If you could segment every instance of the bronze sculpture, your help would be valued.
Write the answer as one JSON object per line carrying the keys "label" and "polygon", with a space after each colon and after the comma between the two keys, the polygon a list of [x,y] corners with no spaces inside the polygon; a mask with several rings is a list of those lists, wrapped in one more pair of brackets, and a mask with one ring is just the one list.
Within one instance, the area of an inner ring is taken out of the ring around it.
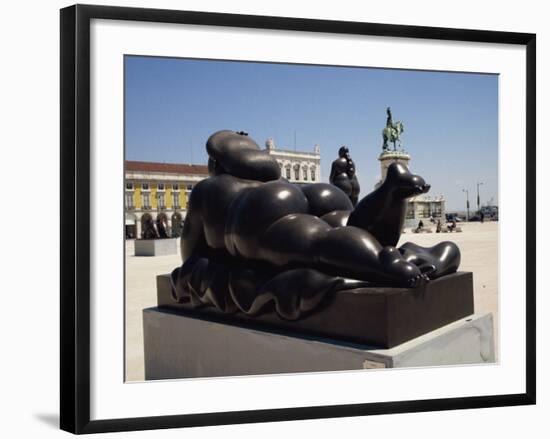
{"label": "bronze sculpture", "polygon": [[142,228],[141,239],[149,240],[156,239],[164,239],[169,238],[167,227],[167,219],[166,214],[162,213],[158,215],[156,220],[153,220],[152,216],[149,214],[144,215],[142,222]]}
{"label": "bronze sculpture", "polygon": [[383,139],[383,143],[382,147],[384,151],[387,151],[389,147],[388,142],[393,143],[393,150],[396,151],[397,149],[396,145],[398,142],[400,146],[401,144],[400,136],[404,131],[404,126],[402,122],[398,121],[394,123],[392,117],[391,108],[387,106],[387,115],[386,126],[382,132]]}
{"label": "bronze sculpture", "polygon": [[403,227],[407,205],[407,199],[416,195],[427,193],[431,187],[421,177],[410,173],[405,165],[395,162],[388,167],[386,177],[380,186],[362,199],[351,213],[346,224],[352,226],[361,227],[373,234],[383,246],[397,246]]}
{"label": "bronze sculpture", "polygon": [[357,178],[355,164],[351,158],[349,150],[346,146],[342,146],[338,151],[339,158],[332,163],[331,171],[329,179],[330,183],[336,186],[346,193],[350,199],[354,207],[357,204],[360,188]]}
{"label": "bronze sculpture", "polygon": [[159,238],[165,239],[169,237],[167,229],[168,229],[167,221],[167,217],[166,214],[162,213],[157,216],[156,225]]}
{"label": "bronze sculpture", "polygon": [[461,253],[454,243],[444,243],[445,253],[441,252],[441,244],[433,248],[395,247],[400,234],[405,212],[403,204],[407,198],[426,192],[430,188],[421,177],[411,174],[404,165],[393,163],[388,170],[388,177],[383,185],[365,198],[354,208],[348,196],[340,189],[332,185],[322,183],[298,186],[281,179],[279,167],[275,159],[264,151],[245,133],[224,130],[214,133],[206,143],[210,176],[195,186],[190,196],[189,207],[181,238],[182,266],[174,270],[171,277],[174,299],[179,302],[188,302],[197,307],[208,305],[227,313],[238,311],[251,315],[260,313],[271,306],[282,319],[297,319],[317,308],[325,296],[337,291],[362,286],[386,286],[417,287],[433,279],[457,270]]}
{"label": "bronze sculpture", "polygon": [[147,240],[154,239],[158,239],[160,238],[156,223],[150,214],[145,214],[142,223],[142,228],[141,239],[145,239]]}

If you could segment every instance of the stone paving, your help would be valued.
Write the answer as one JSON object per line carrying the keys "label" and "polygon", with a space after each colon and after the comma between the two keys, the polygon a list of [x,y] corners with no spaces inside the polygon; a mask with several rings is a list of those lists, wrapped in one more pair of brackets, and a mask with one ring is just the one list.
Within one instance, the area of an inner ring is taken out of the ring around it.
{"label": "stone paving", "polygon": [[[428,247],[444,240],[452,240],[459,245],[462,255],[461,270],[474,272],[474,297],[476,313],[493,312],[495,327],[498,322],[498,222],[487,222],[482,224],[476,223],[460,224],[463,233],[449,233],[443,234],[429,233],[413,234],[408,228],[402,236],[399,245],[409,241]],[[182,262],[179,255],[148,257],[134,257],[134,241],[126,241],[126,248],[126,330],[126,381],[139,381],[144,380],[142,314],[142,309],[156,305],[156,275],[170,272]],[[495,342],[498,349],[498,327],[495,328]]]}

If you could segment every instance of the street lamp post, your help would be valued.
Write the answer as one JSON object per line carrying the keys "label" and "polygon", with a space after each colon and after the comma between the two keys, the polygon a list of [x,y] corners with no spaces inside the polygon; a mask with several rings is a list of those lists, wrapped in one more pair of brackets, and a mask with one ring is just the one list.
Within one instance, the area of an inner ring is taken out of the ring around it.
{"label": "street lamp post", "polygon": [[481,182],[477,182],[477,209],[479,212],[480,208],[480,202],[479,187],[485,183]]}
{"label": "street lamp post", "polygon": [[467,216],[466,220],[468,223],[469,219],[469,211],[470,207],[469,198],[469,191],[466,189],[461,190],[466,193],[466,198]]}

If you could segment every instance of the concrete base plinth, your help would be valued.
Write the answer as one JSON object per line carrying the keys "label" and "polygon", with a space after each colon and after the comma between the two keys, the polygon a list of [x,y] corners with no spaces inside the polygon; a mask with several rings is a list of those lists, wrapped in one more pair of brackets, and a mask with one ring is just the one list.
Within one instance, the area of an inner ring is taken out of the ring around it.
{"label": "concrete base plinth", "polygon": [[448,365],[486,363],[495,362],[492,314],[472,315],[390,349],[376,349],[363,345],[338,342],[322,338],[304,337],[258,330],[183,315],[158,308],[148,308],[143,311],[145,374],[146,380],[306,372]]}
{"label": "concrete base plinth", "polygon": [[143,239],[135,240],[135,256],[160,256],[177,254],[177,238],[165,238],[163,239]]}

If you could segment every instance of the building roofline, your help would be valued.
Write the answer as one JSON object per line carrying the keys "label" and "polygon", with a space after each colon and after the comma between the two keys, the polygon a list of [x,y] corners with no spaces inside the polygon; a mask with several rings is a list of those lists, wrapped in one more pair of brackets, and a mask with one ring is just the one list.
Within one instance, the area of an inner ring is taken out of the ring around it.
{"label": "building roofline", "polygon": [[270,150],[268,151],[277,152],[287,153],[298,154],[303,154],[315,156],[320,156],[320,153],[313,152],[300,150],[294,150],[282,149],[277,147]]}
{"label": "building roofline", "polygon": [[157,162],[135,161],[125,160],[125,172],[153,172],[171,174],[203,175],[209,175],[208,168],[206,165],[194,164],[166,163]]}

